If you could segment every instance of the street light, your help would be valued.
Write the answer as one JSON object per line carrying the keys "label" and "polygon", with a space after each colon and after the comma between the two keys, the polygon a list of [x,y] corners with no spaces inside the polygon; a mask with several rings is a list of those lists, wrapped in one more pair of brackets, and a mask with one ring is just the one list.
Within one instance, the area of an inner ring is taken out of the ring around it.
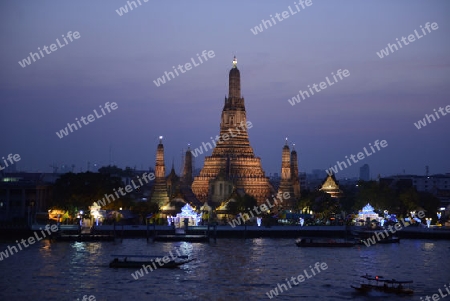
{"label": "street light", "polygon": [[426,218],[427,228],[430,228],[431,220],[433,219],[429,218]]}

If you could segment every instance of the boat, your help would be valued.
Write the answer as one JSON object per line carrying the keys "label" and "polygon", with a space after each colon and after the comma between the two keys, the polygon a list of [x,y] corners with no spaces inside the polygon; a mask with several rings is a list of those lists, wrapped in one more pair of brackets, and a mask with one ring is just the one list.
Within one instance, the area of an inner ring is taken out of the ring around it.
{"label": "boat", "polygon": [[355,242],[354,241],[342,240],[329,239],[305,238],[298,238],[296,241],[296,245],[299,247],[350,247],[355,246]]}
{"label": "boat", "polygon": [[[143,266],[149,266],[155,269],[160,268],[175,268],[182,265],[194,260],[193,258],[189,259],[188,256],[178,256],[174,259],[170,259],[169,261],[164,262],[163,259],[165,257],[170,257],[168,256],[158,256],[136,255],[111,255],[116,257],[109,263],[109,268],[140,268]],[[149,257],[153,257],[156,259],[144,260],[128,260],[128,257],[138,257],[142,258]],[[123,257],[123,260],[118,258]],[[156,260],[158,257],[160,260]]]}
{"label": "boat", "polygon": [[358,291],[365,293],[373,290],[387,293],[404,294],[409,295],[414,293],[410,287],[403,287],[407,284],[413,283],[412,280],[403,281],[399,281],[394,279],[388,279],[382,276],[372,276],[368,274],[361,276],[365,280],[357,286],[353,285],[350,286]]}

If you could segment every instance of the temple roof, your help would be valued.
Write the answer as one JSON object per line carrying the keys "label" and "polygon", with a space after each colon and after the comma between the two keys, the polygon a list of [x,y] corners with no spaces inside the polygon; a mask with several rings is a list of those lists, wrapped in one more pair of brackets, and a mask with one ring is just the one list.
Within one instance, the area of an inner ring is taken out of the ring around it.
{"label": "temple roof", "polygon": [[170,179],[176,181],[180,180],[179,179],[179,177],[176,173],[174,167],[174,163],[172,162],[171,172],[169,174],[166,178],[166,179]]}
{"label": "temple roof", "polygon": [[335,177],[333,173],[332,175],[328,175],[327,177],[322,184],[320,189],[319,190],[326,192],[332,195],[333,196],[339,197],[341,195],[342,191],[340,190],[338,182]]}

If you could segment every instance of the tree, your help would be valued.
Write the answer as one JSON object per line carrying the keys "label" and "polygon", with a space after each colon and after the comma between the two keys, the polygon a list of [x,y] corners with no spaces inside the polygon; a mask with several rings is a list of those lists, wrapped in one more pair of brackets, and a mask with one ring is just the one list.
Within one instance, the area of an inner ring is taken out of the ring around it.
{"label": "tree", "polygon": [[311,206],[314,200],[314,196],[313,198],[312,193],[310,190],[304,189],[306,190],[303,190],[300,197],[297,202],[297,210],[301,213],[303,213],[303,211],[306,207],[306,210],[311,210]]}
{"label": "tree", "polygon": [[227,207],[231,214],[235,214],[247,212],[257,206],[257,202],[255,198],[250,195],[246,194],[243,196],[238,195],[240,194],[235,194],[232,198],[236,201],[234,202],[229,202],[227,206]]}
{"label": "tree", "polygon": [[429,217],[435,218],[436,217],[437,207],[438,209],[440,205],[440,201],[439,199],[428,192],[420,192],[419,195],[419,204],[425,211],[426,216]]}
{"label": "tree", "polygon": [[[54,188],[53,199],[51,203],[51,207],[68,210],[72,213],[76,210],[84,209],[85,210],[96,201],[103,198],[105,194],[110,194],[114,195],[114,190],[123,187],[123,184],[120,177],[111,176],[109,173],[98,173],[86,172],[77,174],[71,173],[67,173],[61,176],[55,183]],[[129,202],[128,198],[120,197],[110,204],[110,207],[118,207],[123,206]]]}
{"label": "tree", "polygon": [[350,212],[356,211],[360,209],[355,207],[356,201],[357,191],[358,193],[357,186],[356,188],[354,184],[350,186],[341,186],[341,187],[343,191],[343,195],[340,199],[339,197],[339,201],[341,208],[341,210],[347,213]]}
{"label": "tree", "polygon": [[336,198],[331,197],[331,195],[323,191],[318,191],[312,194],[313,199],[312,206],[313,211],[316,212],[321,213],[323,220],[328,220],[332,215],[337,213],[340,212],[340,208],[338,199]]}
{"label": "tree", "polygon": [[154,202],[148,201],[144,201],[146,202],[133,202],[132,211],[134,213],[138,215],[139,217],[139,223],[142,224],[145,220],[146,216],[151,213],[154,214],[158,213],[160,209],[158,204]]}
{"label": "tree", "polygon": [[387,210],[397,212],[400,210],[399,203],[395,196],[395,192],[386,184],[373,181],[364,182],[363,180],[358,183],[359,189],[356,195],[355,209],[360,209],[364,207],[369,202],[375,209],[382,210]]}
{"label": "tree", "polygon": [[420,196],[419,194],[414,187],[411,187],[399,194],[399,198],[401,205],[401,212],[405,212],[408,213],[413,210],[416,210],[419,205],[420,201]]}

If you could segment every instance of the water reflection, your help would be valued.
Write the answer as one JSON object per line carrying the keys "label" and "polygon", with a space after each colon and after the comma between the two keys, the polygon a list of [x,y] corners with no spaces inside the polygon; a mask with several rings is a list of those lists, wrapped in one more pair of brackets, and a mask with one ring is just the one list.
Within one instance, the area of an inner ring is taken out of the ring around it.
{"label": "water reflection", "polygon": [[[302,285],[294,287],[277,299],[282,300],[352,300],[367,300],[357,295],[349,288],[349,284],[360,276],[367,273],[402,279],[411,278],[420,295],[435,294],[436,284],[449,277],[441,262],[446,262],[450,241],[435,241],[405,240],[399,244],[343,249],[311,248],[298,248],[292,239],[260,239],[245,240],[234,239],[221,239],[214,243],[147,243],[145,239],[125,239],[123,243],[95,242],[52,243],[43,240],[39,246],[28,248],[0,262],[0,300],[24,300],[32,298],[39,300],[73,300],[87,294],[96,296],[98,300],[154,300],[158,299],[167,300],[263,300],[267,298],[266,292],[289,277],[298,275],[317,262],[326,262],[329,268]],[[177,269],[156,269],[135,281],[130,274],[136,270],[122,269],[110,269],[108,265],[112,254],[142,254],[167,256],[178,249],[197,259]],[[391,295],[388,300],[404,300]]]}
{"label": "water reflection", "polygon": [[433,243],[424,243],[423,245],[423,249],[427,251],[431,251],[435,248],[435,244]]}

